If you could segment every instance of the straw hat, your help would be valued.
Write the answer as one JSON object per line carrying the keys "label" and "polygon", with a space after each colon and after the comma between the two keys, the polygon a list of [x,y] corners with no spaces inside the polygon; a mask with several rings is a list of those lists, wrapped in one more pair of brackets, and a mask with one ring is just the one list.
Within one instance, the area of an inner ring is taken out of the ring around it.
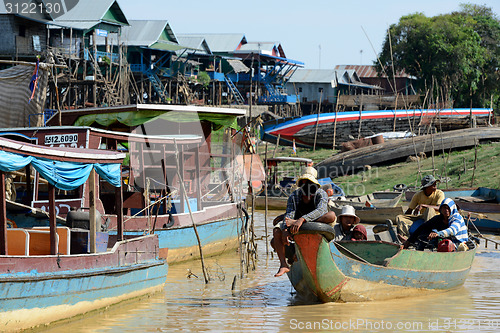
{"label": "straw hat", "polygon": [[317,178],[317,170],[313,167],[309,166],[302,169],[302,174],[308,174],[312,175],[315,178]]}
{"label": "straw hat", "polygon": [[355,214],[355,208],[349,205],[344,205],[346,206],[342,206],[342,210],[340,215],[339,216],[339,217],[344,216],[352,216],[356,218],[356,223],[358,223],[360,222],[360,218]]}
{"label": "straw hat", "polygon": [[315,176],[309,173],[305,173],[299,177],[296,182],[297,186],[300,186],[301,181],[306,180],[307,180],[316,185],[319,187],[321,187],[320,183],[318,181]]}

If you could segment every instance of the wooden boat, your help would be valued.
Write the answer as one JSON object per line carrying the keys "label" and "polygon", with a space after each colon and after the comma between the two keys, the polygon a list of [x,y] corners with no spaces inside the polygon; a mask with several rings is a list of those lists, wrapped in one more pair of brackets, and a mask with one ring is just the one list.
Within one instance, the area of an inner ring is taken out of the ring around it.
{"label": "wooden boat", "polygon": [[472,249],[462,252],[440,252],[420,251],[401,249],[400,245],[381,241],[361,241],[329,242],[333,237],[333,228],[323,225],[316,227],[316,223],[309,223],[309,229],[302,228],[294,237],[296,253],[298,260],[292,264],[288,277],[299,295],[309,299],[314,298],[324,302],[352,302],[380,300],[421,295],[423,291],[446,290],[457,288],[463,284],[471,267],[476,251],[476,247],[472,245]]}
{"label": "wooden boat", "polygon": [[[278,135],[280,136],[280,144],[292,145],[294,139],[298,146],[312,147],[315,141],[317,146],[332,148],[334,129],[336,126],[336,141],[340,143],[348,141],[353,132],[359,132],[361,137],[370,136],[374,133],[397,131],[420,131],[419,126],[424,130],[431,122],[440,123],[442,130],[452,130],[470,127],[470,115],[476,118],[476,123],[483,126],[487,125],[493,111],[492,109],[471,108],[473,109],[433,109],[395,110],[351,111],[335,113],[323,113],[319,115],[310,115],[292,118],[285,118],[269,121],[263,124],[262,136],[263,140],[276,143]],[[465,121],[457,123],[455,119],[465,119]]]}
{"label": "wooden boat", "polygon": [[[484,232],[500,232],[500,190],[482,187],[471,189],[444,189],[445,197],[453,199],[465,217],[471,231],[476,231],[476,228]],[[405,195],[407,200],[412,198],[414,191],[407,191]]]}
{"label": "wooden boat", "polygon": [[493,140],[498,140],[500,137],[500,128],[494,127],[484,127],[482,128],[472,128],[442,132],[434,135],[424,135],[406,139],[388,141],[372,146],[365,147],[337,154],[317,164],[318,177],[329,177],[333,179],[340,176],[357,172],[365,169],[365,165],[379,165],[386,164],[392,161],[399,161],[404,160],[409,156],[415,156],[415,152],[423,152],[427,154],[436,151],[473,147],[477,141],[482,142]]}
{"label": "wooden boat", "polygon": [[338,197],[337,199],[330,200],[329,208],[338,215],[341,214],[342,206],[346,205],[350,205],[354,207],[356,211],[356,215],[360,218],[361,223],[374,224],[385,223],[388,219],[394,222],[397,215],[403,214],[403,210],[402,207],[397,205],[403,195],[403,192],[395,192],[379,191],[367,195],[359,196]]}
{"label": "wooden boat", "polygon": [[[312,166],[313,162],[312,159],[296,157],[276,157],[272,158],[268,158],[266,162],[267,185],[267,189],[263,188],[263,190],[255,196],[255,209],[266,209],[266,191],[267,193],[268,209],[273,210],[282,210],[286,209],[288,197],[294,190],[295,179],[297,178],[304,167]],[[249,194],[246,198],[247,207],[251,207],[252,205],[253,196]],[[285,163],[288,167],[284,170],[282,170]]]}
{"label": "wooden boat", "polygon": [[390,191],[377,191],[366,195],[358,196],[353,196],[339,197],[332,202],[340,206],[347,205],[351,205],[356,209],[360,209],[364,207],[385,208],[396,207],[403,195],[403,192]]}
{"label": "wooden boat", "polygon": [[[385,223],[387,219],[395,222],[396,216],[403,214],[403,209],[400,205],[396,207],[385,207],[381,208],[369,207],[364,207],[356,208],[356,214],[360,219],[360,223],[371,224],[376,224]],[[329,210],[330,209],[335,212],[337,216],[342,212],[342,206],[336,206],[334,204],[329,206]]]}
{"label": "wooden boat", "polygon": [[[268,158],[266,163],[267,167],[268,182],[267,189],[267,208],[271,210],[285,210],[287,205],[288,196],[295,190],[295,183],[303,168],[309,166],[313,166],[313,161],[307,158],[291,157],[276,157],[274,158]],[[345,195],[342,188],[333,183],[330,178],[322,178],[317,181],[322,185],[330,184],[332,188],[330,195],[331,198],[336,198]],[[264,188],[255,198],[255,209],[266,209],[266,191]],[[251,207],[253,198],[250,194],[246,197],[247,206]],[[286,168],[281,167],[283,163],[288,163]],[[286,177],[281,175],[286,173]]]}
{"label": "wooden boat", "polygon": [[[95,176],[96,172],[115,189],[115,203],[121,212],[122,203],[121,188],[121,164],[126,154],[99,150],[59,148],[49,148],[0,138],[0,208],[0,304],[0,326],[3,331],[16,331],[50,323],[111,305],[125,300],[161,290],[166,280],[167,266],[164,260],[158,259],[158,236],[149,235],[124,239],[122,214],[118,218],[118,230],[115,237],[98,239],[106,234],[97,232],[95,203],[98,199],[93,191],[85,192],[90,203],[90,225],[88,230],[69,228],[56,223],[56,190],[71,191],[84,187],[88,189],[96,186]],[[26,187],[45,193],[48,197],[48,215],[36,217],[38,228],[19,227],[30,222],[23,221],[24,214],[8,214],[16,220],[7,221],[6,173],[26,168]],[[37,182],[33,185],[29,175],[32,166],[36,171],[35,180],[41,174],[47,181],[45,190]],[[16,228],[7,228],[8,222]]]}
{"label": "wooden boat", "polygon": [[[225,152],[214,154],[210,151],[210,142],[197,135],[145,135],[141,126],[131,133],[111,131],[81,126],[49,127],[5,129],[0,131],[1,136],[38,143],[48,146],[66,146],[90,149],[102,149],[113,150],[118,148],[128,153],[130,163],[124,167],[123,180],[126,184],[123,188],[123,206],[125,210],[124,234],[128,236],[138,236],[152,231],[159,236],[159,255],[170,263],[199,258],[200,254],[198,243],[193,227],[193,220],[196,225],[205,256],[214,255],[227,251],[236,249],[239,243],[238,237],[244,215],[239,208],[239,203],[236,191],[231,191],[243,180],[229,175],[244,173],[232,171],[242,168],[235,162],[224,164],[220,160],[230,161],[232,156],[232,146]],[[115,193],[103,183],[99,185],[100,196],[96,205],[111,234],[116,234],[117,222],[117,212],[114,202]],[[63,196],[56,198],[56,207],[60,216],[65,217],[71,208],[88,207],[88,200],[83,190],[70,196]],[[34,195],[26,204],[39,209],[47,206],[47,201]],[[219,188],[212,189],[210,182],[215,172],[226,179]],[[221,167],[213,167],[215,158]],[[32,194],[26,193],[23,198],[31,198]]]}

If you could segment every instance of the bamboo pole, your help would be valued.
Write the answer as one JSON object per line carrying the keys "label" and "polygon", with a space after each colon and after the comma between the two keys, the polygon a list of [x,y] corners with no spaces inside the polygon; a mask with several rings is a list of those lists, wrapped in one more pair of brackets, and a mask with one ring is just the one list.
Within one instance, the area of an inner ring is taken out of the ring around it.
{"label": "bamboo pole", "polygon": [[332,150],[335,150],[336,144],[336,134],[337,124],[337,120],[339,105],[340,90],[339,89],[337,96],[336,106],[335,115],[334,127],[333,140],[333,145]]}
{"label": "bamboo pole", "polygon": [[268,218],[268,181],[267,170],[268,172],[267,163],[268,144],[266,141],[265,146],[265,159],[264,163],[265,173],[264,187],[265,195],[265,217],[264,221],[265,227],[265,231],[266,255],[270,254],[269,253],[268,230],[268,224],[267,226]]}
{"label": "bamboo pole", "polygon": [[280,140],[280,134],[278,134],[277,143],[275,149],[273,153],[273,158],[275,158],[277,150],[279,146]]}
{"label": "bamboo pole", "polygon": [[359,121],[358,134],[357,139],[360,139],[361,135],[362,122],[362,118],[363,102],[364,102],[363,99],[364,94],[362,92],[361,97],[360,107],[359,114]]}
{"label": "bamboo pole", "polygon": [[6,193],[5,176],[5,172],[0,170],[0,255],[7,255],[7,226],[7,218],[6,214],[7,210],[6,205]]}
{"label": "bamboo pole", "polygon": [[209,283],[209,279],[205,265],[201,242],[200,238],[193,215],[189,202],[186,191],[184,183],[183,177],[179,171],[179,153],[177,143],[174,137],[174,142],[176,159],[177,167],[176,171],[179,179],[181,190],[188,207],[190,217],[192,224],[197,240],[199,249],[203,275],[204,275],[205,283]]}
{"label": "bamboo pole", "polygon": [[317,136],[319,121],[320,117],[320,113],[322,100],[323,91],[321,91],[319,104],[318,106],[317,119],[315,127],[315,134],[314,138],[313,151],[317,150],[316,149]]}
{"label": "bamboo pole", "polygon": [[473,172],[471,181],[471,185],[469,186],[473,187],[475,175],[475,173],[477,166],[477,156],[478,140],[479,139],[475,138],[475,154],[474,161]]}
{"label": "bamboo pole", "polygon": [[97,253],[96,244],[96,239],[97,223],[96,219],[97,215],[96,204],[96,188],[95,169],[92,169],[89,178],[89,204],[90,210],[89,208],[90,230],[90,253]]}

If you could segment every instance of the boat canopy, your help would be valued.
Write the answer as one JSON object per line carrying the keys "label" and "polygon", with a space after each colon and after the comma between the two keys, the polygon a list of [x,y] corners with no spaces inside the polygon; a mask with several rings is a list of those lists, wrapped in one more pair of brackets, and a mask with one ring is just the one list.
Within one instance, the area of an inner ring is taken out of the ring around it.
{"label": "boat canopy", "polygon": [[[63,190],[72,190],[84,184],[87,180],[93,168],[104,180],[116,187],[121,187],[121,163],[126,154],[85,149],[82,155],[82,150],[73,148],[68,149],[60,148],[48,148],[14,141],[0,138],[0,171],[9,172],[20,170],[30,164],[52,185]],[[79,151],[80,161],[77,160],[75,151]]]}

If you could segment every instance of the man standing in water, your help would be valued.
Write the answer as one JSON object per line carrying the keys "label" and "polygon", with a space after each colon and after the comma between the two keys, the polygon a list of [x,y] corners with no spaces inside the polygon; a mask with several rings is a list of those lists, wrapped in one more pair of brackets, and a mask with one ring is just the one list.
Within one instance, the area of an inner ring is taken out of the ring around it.
{"label": "man standing in water", "polygon": [[298,178],[297,183],[298,188],[292,193],[288,199],[286,212],[282,221],[280,221],[280,217],[276,218],[273,223],[276,225],[273,232],[274,237],[271,241],[271,245],[278,255],[280,262],[280,268],[274,277],[278,277],[290,271],[285,254],[285,246],[290,246],[290,236],[297,233],[303,223],[311,222],[334,223],[336,219],[335,212],[328,212],[328,196],[325,191],[321,189],[315,175],[310,170]]}

